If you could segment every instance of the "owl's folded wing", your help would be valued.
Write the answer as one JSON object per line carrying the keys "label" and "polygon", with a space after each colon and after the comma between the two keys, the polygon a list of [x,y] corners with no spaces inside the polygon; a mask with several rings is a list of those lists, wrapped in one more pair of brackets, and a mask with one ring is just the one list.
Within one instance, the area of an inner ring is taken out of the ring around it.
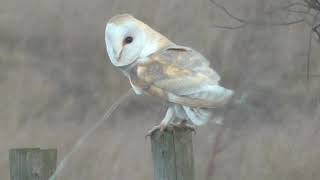
{"label": "owl's folded wing", "polygon": [[198,52],[188,47],[174,45],[164,50],[157,53],[153,54],[150,58],[157,60],[161,62],[173,65],[182,69],[187,69],[204,74],[208,77],[213,81],[219,82],[220,81],[220,77],[210,66],[210,62],[203,56]]}
{"label": "owl's folded wing", "polygon": [[226,101],[232,95],[232,91],[219,86],[218,82],[221,78],[209,67],[209,63],[205,58],[201,59],[201,55],[190,49],[176,48],[169,48],[164,51],[156,53],[149,57],[150,58],[146,63],[137,65],[132,72],[130,78],[134,85],[139,87],[147,94],[160,97],[174,103],[192,107],[205,107],[212,108],[223,105]]}

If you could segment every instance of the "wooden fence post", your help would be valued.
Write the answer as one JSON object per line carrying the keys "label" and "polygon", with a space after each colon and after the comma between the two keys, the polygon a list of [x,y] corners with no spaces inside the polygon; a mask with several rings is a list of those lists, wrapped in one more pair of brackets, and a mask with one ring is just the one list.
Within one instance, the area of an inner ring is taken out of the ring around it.
{"label": "wooden fence post", "polygon": [[42,150],[39,148],[25,148],[23,149],[11,149],[9,153],[10,167],[10,174],[11,180],[48,180],[51,175],[53,174],[56,168],[57,158],[57,149],[48,149]]}
{"label": "wooden fence post", "polygon": [[179,128],[175,127],[173,131],[166,131],[162,132],[158,131],[154,132],[151,136],[151,146],[153,159],[154,171],[154,180],[194,180],[194,170],[192,136],[192,130],[185,128]]}

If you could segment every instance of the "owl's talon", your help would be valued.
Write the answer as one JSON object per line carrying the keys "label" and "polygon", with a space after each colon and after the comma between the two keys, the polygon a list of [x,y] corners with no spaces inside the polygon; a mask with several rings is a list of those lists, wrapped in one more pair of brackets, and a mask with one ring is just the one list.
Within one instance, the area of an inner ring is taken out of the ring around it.
{"label": "owl's talon", "polygon": [[152,134],[159,130],[161,135],[165,129],[166,131],[167,127],[168,126],[161,124],[154,126],[153,128],[148,131],[145,137],[148,138],[146,137],[152,136]]}
{"label": "owl's talon", "polygon": [[189,129],[190,130],[196,134],[196,130],[194,126],[191,125],[186,123],[186,121],[182,121],[179,123],[174,125],[174,127],[181,128]]}

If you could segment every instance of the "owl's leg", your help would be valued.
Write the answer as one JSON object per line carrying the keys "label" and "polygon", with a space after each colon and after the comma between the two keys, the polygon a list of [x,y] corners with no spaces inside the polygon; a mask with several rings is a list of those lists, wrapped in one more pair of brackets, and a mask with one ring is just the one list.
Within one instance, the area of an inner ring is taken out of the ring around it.
{"label": "owl's leg", "polygon": [[182,128],[190,129],[191,131],[196,132],[195,127],[187,123],[187,120],[183,119],[185,120],[182,120],[178,123],[174,125],[175,127]]}
{"label": "owl's leg", "polygon": [[155,131],[160,130],[161,132],[165,130],[168,126],[171,121],[174,120],[175,116],[175,114],[174,107],[170,106],[167,110],[165,117],[163,119],[160,124],[155,126],[150,130],[148,132],[146,136],[148,136],[152,135]]}

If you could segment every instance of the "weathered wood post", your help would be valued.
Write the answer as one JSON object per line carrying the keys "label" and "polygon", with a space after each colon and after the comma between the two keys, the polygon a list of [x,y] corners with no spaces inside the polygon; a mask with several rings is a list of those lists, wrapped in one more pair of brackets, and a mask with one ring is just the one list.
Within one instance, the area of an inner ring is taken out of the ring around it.
{"label": "weathered wood post", "polygon": [[23,149],[11,149],[9,153],[10,167],[10,174],[11,180],[48,180],[51,175],[52,175],[56,168],[57,158],[57,149],[45,149],[43,150],[39,148],[25,148]]}
{"label": "weathered wood post", "polygon": [[188,128],[179,128],[175,127],[174,130],[166,131],[162,132],[158,131],[154,132],[151,136],[151,146],[153,159],[154,171],[154,180],[194,180],[194,168],[193,155],[192,134],[192,130]]}

